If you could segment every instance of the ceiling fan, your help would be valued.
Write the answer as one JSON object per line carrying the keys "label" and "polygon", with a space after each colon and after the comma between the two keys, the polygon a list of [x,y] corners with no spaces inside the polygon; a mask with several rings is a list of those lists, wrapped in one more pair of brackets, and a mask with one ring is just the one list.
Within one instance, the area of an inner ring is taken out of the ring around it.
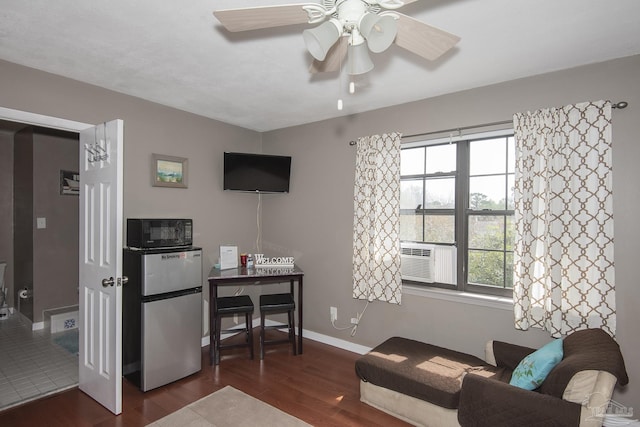
{"label": "ceiling fan", "polygon": [[455,46],[460,39],[459,37],[419,21],[395,10],[416,0],[322,0],[322,4],[314,3],[306,3],[220,10],[212,13],[227,30],[233,32],[262,29],[297,24],[321,24],[314,28],[303,30],[303,36],[306,47],[315,59],[310,68],[311,73],[338,71],[347,55],[347,73],[351,75],[363,74],[373,69],[373,64],[369,56],[369,51],[376,53],[383,52],[393,43],[428,60],[434,60]]}

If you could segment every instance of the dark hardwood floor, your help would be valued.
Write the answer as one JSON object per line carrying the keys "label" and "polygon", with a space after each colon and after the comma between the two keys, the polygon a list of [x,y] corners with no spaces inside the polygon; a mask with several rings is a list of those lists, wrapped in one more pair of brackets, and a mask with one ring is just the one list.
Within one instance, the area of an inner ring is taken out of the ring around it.
{"label": "dark hardwood floor", "polygon": [[123,411],[116,417],[76,388],[4,411],[0,412],[0,426],[28,427],[39,426],[142,426],[161,418],[217,390],[229,385],[284,411],[314,426],[406,426],[407,424],[359,401],[359,381],[354,370],[354,364],[359,355],[321,343],[304,339],[304,355],[293,356],[288,345],[268,346],[264,361],[260,361],[256,345],[256,360],[249,360],[247,349],[231,349],[224,351],[220,365],[212,368],[208,363],[208,347],[204,347],[202,353],[202,370],[198,373],[163,387],[144,393],[127,381],[123,379]]}

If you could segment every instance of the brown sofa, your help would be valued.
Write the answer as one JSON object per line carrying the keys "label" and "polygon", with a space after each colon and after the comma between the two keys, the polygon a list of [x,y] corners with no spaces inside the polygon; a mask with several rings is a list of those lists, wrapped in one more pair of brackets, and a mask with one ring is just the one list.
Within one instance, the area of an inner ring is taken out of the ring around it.
{"label": "brown sofa", "polygon": [[538,389],[530,391],[509,385],[511,374],[522,358],[534,351],[533,349],[497,341],[488,342],[485,351],[485,361],[477,357],[405,338],[392,337],[356,361],[356,373],[360,377],[361,401],[415,425],[444,427],[451,426],[475,427],[524,426],[573,426],[590,427],[601,426],[603,419],[597,416],[607,407],[616,382],[624,386],[628,381],[623,359],[618,344],[606,333],[599,329],[588,329],[568,335],[563,342],[563,359],[549,374]]}

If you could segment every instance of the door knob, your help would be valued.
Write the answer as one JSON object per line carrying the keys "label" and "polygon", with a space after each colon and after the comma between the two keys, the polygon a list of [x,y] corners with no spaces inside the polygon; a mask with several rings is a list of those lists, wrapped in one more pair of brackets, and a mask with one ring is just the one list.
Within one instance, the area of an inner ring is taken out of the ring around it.
{"label": "door knob", "polygon": [[115,281],[113,277],[108,278],[110,279],[103,279],[102,282],[102,286],[104,287],[113,286],[115,282]]}
{"label": "door knob", "polygon": [[127,276],[122,276],[122,277],[118,279],[118,285],[120,285],[120,286],[125,284],[129,282],[127,281],[129,280]]}

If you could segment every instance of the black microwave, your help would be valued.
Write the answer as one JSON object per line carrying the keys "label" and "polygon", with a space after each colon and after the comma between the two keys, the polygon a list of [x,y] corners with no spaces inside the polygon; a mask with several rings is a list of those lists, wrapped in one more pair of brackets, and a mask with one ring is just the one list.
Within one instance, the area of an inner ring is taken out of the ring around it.
{"label": "black microwave", "polygon": [[191,246],[193,243],[192,239],[193,231],[192,233],[193,224],[191,219],[160,219],[138,218],[129,218],[127,221],[127,246],[131,248],[155,248],[185,246]]}

